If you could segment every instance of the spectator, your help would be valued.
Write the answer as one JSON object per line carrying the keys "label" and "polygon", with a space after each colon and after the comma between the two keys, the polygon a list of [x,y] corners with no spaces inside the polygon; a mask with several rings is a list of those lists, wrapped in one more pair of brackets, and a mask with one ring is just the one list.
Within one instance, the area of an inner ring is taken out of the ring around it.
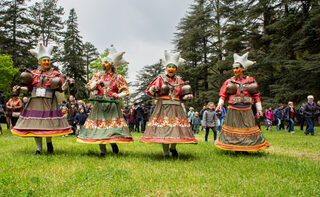
{"label": "spectator", "polygon": [[130,132],[133,132],[134,130],[134,126],[136,122],[135,122],[136,120],[134,116],[134,110],[135,109],[131,108],[128,113],[127,116],[127,120],[129,127]]}
{"label": "spectator", "polygon": [[199,129],[201,124],[201,120],[199,116],[199,113],[197,112],[195,112],[195,116],[192,118],[191,122],[192,122],[194,134],[199,134]]}
{"label": "spectator", "polygon": [[263,112],[263,116],[265,123],[265,128],[267,129],[268,124],[266,116],[267,109],[266,108],[264,114]]}
{"label": "spectator", "polygon": [[77,105],[78,103],[78,108],[77,108],[79,112],[81,108],[84,109],[84,113],[86,110],[85,104],[82,100],[78,100]]}
{"label": "spectator", "polygon": [[208,141],[208,137],[210,129],[213,131],[214,135],[214,141],[216,141],[217,135],[216,129],[217,123],[217,118],[215,110],[215,107],[213,102],[209,102],[208,105],[208,109],[204,112],[203,119],[203,124],[206,132],[205,135],[205,143],[209,142]]}
{"label": "spectator", "polygon": [[145,104],[142,104],[141,107],[143,111],[143,118],[144,128],[143,126],[144,130],[142,132],[143,134],[146,127],[146,124],[148,120],[148,110],[145,106]]}
{"label": "spectator", "polygon": [[283,106],[284,105],[280,104],[277,109],[274,110],[274,114],[275,120],[277,124],[277,129],[275,130],[280,131],[280,127],[282,118],[283,117],[282,112]]}
{"label": "spectator", "polygon": [[71,126],[73,131],[73,135],[75,135],[76,131],[75,116],[77,112],[77,109],[75,103],[71,102],[73,103],[70,103],[70,107],[68,111],[68,122],[70,126]]}
{"label": "spectator", "polygon": [[14,127],[15,126],[17,121],[19,118],[20,114],[22,110],[22,102],[18,96],[14,94],[12,98],[7,102],[6,107],[8,109],[10,116],[12,127]]}
{"label": "spectator", "polygon": [[296,118],[295,119],[296,113],[296,109],[295,111],[293,102],[289,101],[288,103],[288,107],[285,108],[284,112],[285,120],[289,122],[288,129],[288,133],[294,133],[294,122]]}
{"label": "spectator", "polygon": [[188,115],[187,113],[189,124],[190,122],[191,128],[193,128],[193,126],[191,122],[191,121],[194,116],[194,109],[195,108],[191,107],[189,109]]}
{"label": "spectator", "polygon": [[75,117],[75,123],[77,126],[76,135],[78,135],[80,130],[82,129],[83,125],[84,125],[87,118],[87,116],[85,112],[85,109],[82,107],[81,106],[78,114],[77,112],[77,115]]}
{"label": "spectator", "polygon": [[201,108],[199,116],[201,120],[201,131],[203,131],[203,127],[204,128],[202,123],[204,111],[208,108],[207,107],[205,104],[202,109]]}
{"label": "spectator", "polygon": [[28,98],[27,97],[23,97],[22,102],[22,110],[24,110],[26,105],[27,105],[28,102]]}
{"label": "spectator", "polygon": [[272,130],[272,126],[273,122],[275,119],[273,114],[272,107],[268,107],[270,108],[265,112],[266,116],[265,114],[267,121],[267,131],[270,127],[270,130]]}
{"label": "spectator", "polygon": [[[1,120],[1,116],[5,116],[6,107],[5,100],[3,93],[2,89],[1,91],[0,89],[0,118]],[[0,125],[0,135],[2,135],[2,131],[1,122]]]}
{"label": "spectator", "polygon": [[93,106],[91,103],[86,103],[85,112],[88,116],[89,115]]}
{"label": "spectator", "polygon": [[150,113],[150,117],[152,115],[157,103],[157,100],[155,100],[153,106],[151,108]]}
{"label": "spectator", "polygon": [[141,127],[141,132],[144,132],[145,128],[144,127],[144,112],[143,108],[142,108],[137,104],[135,104],[134,117],[135,115],[136,123],[136,128],[137,132],[140,132],[140,125]]}
{"label": "spectator", "polygon": [[60,110],[64,109],[63,108],[63,107],[67,107],[67,104],[65,100],[63,100],[61,101]]}
{"label": "spectator", "polygon": [[130,109],[128,106],[128,104],[124,104],[124,107],[122,111],[123,111],[123,115],[125,120],[127,121],[127,115]]}
{"label": "spectator", "polygon": [[[303,103],[300,108],[299,110],[300,120],[300,130],[303,131],[304,129],[303,130],[304,124],[304,123],[306,120],[304,116],[303,110],[304,110],[306,104],[304,103]],[[308,129],[308,125],[309,124],[306,125],[307,127],[306,129]]]}
{"label": "spectator", "polygon": [[317,118],[318,114],[317,107],[316,103],[314,103],[314,97],[311,95],[310,95],[307,97],[308,101],[305,105],[303,109],[303,115],[307,121],[308,127],[304,133],[306,135],[308,135],[310,132],[312,136],[314,136],[314,132],[315,120]]}
{"label": "spectator", "polygon": [[69,110],[71,106],[71,103],[74,103],[76,108],[78,109],[78,106],[77,102],[76,102],[74,97],[72,96],[74,95],[70,95],[68,101],[67,106]]}
{"label": "spectator", "polygon": [[61,110],[64,115],[65,118],[68,119],[68,108],[65,106],[63,106]]}
{"label": "spectator", "polygon": [[222,109],[216,112],[217,116],[217,122],[218,120],[217,124],[218,126],[218,130],[220,133],[224,122],[224,118],[226,117],[226,111],[225,107],[222,107]]}
{"label": "spectator", "polygon": [[284,110],[285,112],[284,104],[281,104],[282,107],[281,112],[282,115],[281,122],[279,130],[283,129],[284,130],[285,130],[284,121],[285,123],[285,119]]}

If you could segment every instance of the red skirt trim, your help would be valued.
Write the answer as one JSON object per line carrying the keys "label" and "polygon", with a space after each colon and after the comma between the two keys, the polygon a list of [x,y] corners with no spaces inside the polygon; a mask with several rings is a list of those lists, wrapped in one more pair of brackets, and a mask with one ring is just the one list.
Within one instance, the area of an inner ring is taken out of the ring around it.
{"label": "red skirt trim", "polygon": [[18,130],[14,128],[12,129],[11,130],[12,134],[23,137],[52,137],[65,135],[73,132],[72,129],[73,128],[69,128],[61,130]]}

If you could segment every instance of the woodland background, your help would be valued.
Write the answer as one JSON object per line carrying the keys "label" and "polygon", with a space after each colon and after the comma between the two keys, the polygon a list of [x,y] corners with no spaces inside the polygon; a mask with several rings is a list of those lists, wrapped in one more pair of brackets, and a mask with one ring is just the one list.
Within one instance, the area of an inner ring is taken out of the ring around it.
{"label": "woodland background", "polygon": [[[172,39],[177,51],[181,51],[183,58],[188,61],[178,69],[178,74],[185,80],[190,81],[195,97],[194,101],[187,102],[187,106],[198,108],[209,101],[217,102],[220,88],[223,82],[232,76],[233,53],[243,54],[248,51],[250,52],[249,59],[258,62],[247,70],[246,74],[253,76],[258,81],[264,107],[276,106],[280,103],[286,104],[289,100],[299,104],[306,101],[306,95],[314,94],[316,100],[320,100],[320,0],[248,0],[244,1],[228,0],[194,0],[176,28],[176,32]],[[58,0],[44,0],[31,5],[23,0],[1,0],[0,5],[0,72],[2,76],[0,80],[0,89],[4,90],[6,98],[10,96],[11,87],[19,83],[19,74],[24,68],[35,69],[38,61],[27,51],[35,46],[38,41],[42,41],[45,45],[49,43],[56,45],[53,61],[55,66],[66,76],[73,77],[76,82],[68,94],[73,94],[78,99],[87,99],[88,95],[85,85],[95,71],[101,69],[101,63],[98,56],[107,54],[108,49],[101,54],[97,50],[95,46],[82,38],[78,29],[78,21],[75,9],[71,9],[67,20],[62,19],[65,13],[64,8],[57,5]],[[135,91],[126,102],[140,102],[150,106],[153,99],[145,94],[145,89],[154,77],[164,72],[164,68],[160,62],[155,62],[145,66],[137,74],[135,82],[128,85],[136,87]],[[129,69],[125,66],[119,66],[119,72],[125,76]]]}

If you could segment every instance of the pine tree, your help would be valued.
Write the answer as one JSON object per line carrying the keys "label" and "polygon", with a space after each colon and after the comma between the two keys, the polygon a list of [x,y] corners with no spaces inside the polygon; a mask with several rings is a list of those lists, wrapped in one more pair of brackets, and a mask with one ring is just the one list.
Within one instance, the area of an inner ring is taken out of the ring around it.
{"label": "pine tree", "polygon": [[90,68],[90,63],[91,63],[98,58],[99,54],[97,50],[92,43],[88,42],[87,42],[83,45],[84,55],[86,70],[86,79],[88,83],[90,76],[91,73]]}
{"label": "pine tree", "polygon": [[149,85],[153,80],[154,79],[161,74],[164,73],[164,67],[161,62],[158,63],[144,66],[138,73],[136,77],[136,82],[135,80],[134,85],[136,88],[134,98],[135,96],[136,101],[143,103],[148,107],[150,107],[152,103],[152,97],[146,94],[146,90]]}
{"label": "pine tree", "polygon": [[1,36],[0,45],[2,53],[8,54],[12,57],[14,66],[21,69],[24,67],[32,68],[36,61],[31,55],[28,51],[31,47],[30,38],[30,25],[31,21],[28,17],[28,13],[27,6],[24,0],[14,0],[10,1],[6,0],[1,2],[1,6],[0,25],[1,23],[0,32]]}
{"label": "pine tree", "polygon": [[70,89],[70,93],[79,99],[87,98],[87,94],[85,86],[85,69],[84,71],[85,64],[83,51],[83,47],[82,38],[78,29],[77,16],[75,10],[71,8],[67,23],[66,21],[67,26],[67,30],[64,36],[64,54],[63,61],[65,65],[65,71],[67,76],[73,78],[75,81],[74,87]]}
{"label": "pine tree", "polygon": [[46,47],[49,42],[54,42],[59,44],[62,39],[62,35],[64,27],[64,22],[62,18],[64,14],[64,9],[57,5],[58,0],[44,0],[40,2],[36,2],[33,6],[30,7],[30,15],[32,19],[32,33],[36,41],[41,41]]}

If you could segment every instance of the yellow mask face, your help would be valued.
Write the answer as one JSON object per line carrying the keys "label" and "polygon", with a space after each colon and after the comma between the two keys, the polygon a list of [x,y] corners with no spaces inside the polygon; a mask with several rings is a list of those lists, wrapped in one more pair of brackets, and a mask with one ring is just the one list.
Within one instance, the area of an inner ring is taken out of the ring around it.
{"label": "yellow mask face", "polygon": [[49,69],[51,65],[50,60],[51,59],[45,58],[42,59],[41,60],[40,58],[39,63],[42,68],[42,69],[47,70]]}
{"label": "yellow mask face", "polygon": [[243,69],[239,66],[240,67],[235,67],[233,68],[234,74],[237,78],[239,76],[243,73]]}
{"label": "yellow mask face", "polygon": [[112,65],[108,62],[104,62],[104,64],[103,64],[105,68],[107,71],[111,69],[112,69]]}
{"label": "yellow mask face", "polygon": [[169,64],[168,66],[167,64],[166,71],[168,76],[171,77],[172,77],[176,74],[177,68],[174,64]]}

